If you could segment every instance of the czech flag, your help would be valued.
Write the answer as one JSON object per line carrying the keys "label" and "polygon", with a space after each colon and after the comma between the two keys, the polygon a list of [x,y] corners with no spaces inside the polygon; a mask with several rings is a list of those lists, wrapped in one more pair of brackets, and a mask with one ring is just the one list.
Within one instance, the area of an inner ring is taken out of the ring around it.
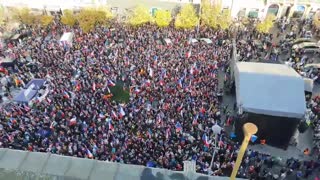
{"label": "czech flag", "polygon": [[70,119],[69,125],[72,126],[76,124],[77,123],[76,118],[77,117],[72,117],[74,118]]}
{"label": "czech flag", "polygon": [[64,91],[63,97],[67,99],[71,98],[70,97],[67,91]]}
{"label": "czech flag", "polygon": [[113,87],[116,85],[113,81],[109,80],[107,80],[107,85]]}
{"label": "czech flag", "polygon": [[178,82],[178,87],[181,89],[183,87],[182,83],[182,79],[179,79]]}
{"label": "czech flag", "polygon": [[111,121],[108,122],[109,130],[113,131],[114,129],[114,128]]}
{"label": "czech flag", "polygon": [[119,113],[119,117],[122,118],[124,115],[125,117],[125,113],[122,107],[120,105]]}
{"label": "czech flag", "polygon": [[198,121],[198,116],[200,115],[196,115],[196,117],[194,117],[192,124],[193,125],[197,125],[198,124],[197,119]]}
{"label": "czech flag", "polygon": [[119,118],[118,117],[116,113],[112,110],[111,113],[111,117],[115,119]]}
{"label": "czech flag", "polygon": [[182,127],[180,123],[181,122],[177,122],[175,126],[176,130],[176,132],[181,132],[182,131]]}
{"label": "czech flag", "polygon": [[89,159],[92,159],[93,157],[93,155],[89,149],[87,149],[87,155]]}
{"label": "czech flag", "polygon": [[202,139],[205,145],[205,146],[209,147],[210,143],[209,144],[208,136],[205,134],[203,134]]}
{"label": "czech flag", "polygon": [[135,88],[134,93],[136,94],[138,94],[142,91],[138,88]]}
{"label": "czech flag", "polygon": [[151,85],[151,81],[150,80],[146,80],[145,82],[145,86],[150,87]]}

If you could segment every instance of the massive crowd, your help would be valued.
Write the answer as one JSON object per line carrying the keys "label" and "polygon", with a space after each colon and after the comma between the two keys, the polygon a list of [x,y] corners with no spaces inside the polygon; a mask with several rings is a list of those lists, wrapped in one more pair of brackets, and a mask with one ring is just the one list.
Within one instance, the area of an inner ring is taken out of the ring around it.
{"label": "massive crowd", "polygon": [[[58,23],[47,29],[32,28],[32,35],[21,42],[8,42],[8,51],[1,54],[18,59],[18,66],[2,77],[6,79],[4,86],[7,92],[14,87],[21,87],[33,78],[45,78],[49,83],[50,91],[44,100],[35,102],[31,107],[24,105],[13,105],[0,108],[0,147],[53,153],[63,155],[163,168],[174,170],[182,170],[184,160],[193,160],[197,162],[197,172],[219,175],[230,175],[240,145],[231,141],[223,130],[216,138],[212,127],[215,125],[224,126],[222,119],[223,109],[219,100],[218,71],[227,71],[232,52],[230,31],[214,31],[210,29],[200,29],[200,37],[209,38],[214,43],[208,43],[204,41],[192,42],[191,39],[199,37],[196,31],[177,30],[172,27],[161,29],[149,24],[139,28],[126,27],[115,22],[109,28],[99,27],[89,33],[84,33],[78,28],[69,29]],[[260,166],[264,162],[270,166],[271,156],[249,151],[239,175],[243,177],[261,177]],[[110,88],[116,84],[131,92],[129,102],[117,102],[110,100]],[[75,36],[72,46],[61,44],[56,36],[71,30]],[[35,71],[25,64],[28,59],[32,59],[37,67]],[[216,143],[219,148],[211,164],[213,154],[216,148],[212,145]],[[165,38],[171,39],[171,43],[165,42]]]}

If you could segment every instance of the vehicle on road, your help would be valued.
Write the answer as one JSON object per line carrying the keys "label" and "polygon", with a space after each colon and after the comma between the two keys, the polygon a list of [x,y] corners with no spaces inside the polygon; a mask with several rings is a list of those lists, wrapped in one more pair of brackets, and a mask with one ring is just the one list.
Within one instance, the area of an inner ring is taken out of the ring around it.
{"label": "vehicle on road", "polygon": [[300,39],[293,40],[291,45],[293,46],[297,44],[308,42],[314,42],[314,43],[317,41],[307,38],[298,38]]}
{"label": "vehicle on road", "polygon": [[296,52],[301,51],[299,52],[308,53],[320,53],[320,47],[318,43],[312,42],[306,42],[298,44],[292,46],[292,49]]}

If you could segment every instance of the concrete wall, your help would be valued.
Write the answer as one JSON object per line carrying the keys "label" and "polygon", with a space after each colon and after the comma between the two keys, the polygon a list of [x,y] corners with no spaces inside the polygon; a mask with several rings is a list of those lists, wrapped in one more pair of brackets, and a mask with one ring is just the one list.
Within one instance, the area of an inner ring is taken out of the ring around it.
{"label": "concrete wall", "polygon": [[7,149],[0,148],[0,179],[29,180],[157,180],[228,180],[228,177],[219,177],[202,175],[194,172],[189,172],[194,168],[189,168],[189,171],[172,171],[164,169],[154,168],[148,168],[143,166],[122,164],[81,158],[63,156],[47,153],[30,152]]}

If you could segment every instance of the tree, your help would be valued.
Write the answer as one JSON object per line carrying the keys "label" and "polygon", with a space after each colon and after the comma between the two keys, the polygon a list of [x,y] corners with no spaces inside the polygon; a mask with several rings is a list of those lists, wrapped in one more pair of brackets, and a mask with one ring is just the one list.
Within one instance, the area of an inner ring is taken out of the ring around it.
{"label": "tree", "polygon": [[77,17],[79,24],[79,25],[84,32],[88,32],[93,29],[97,25],[105,25],[107,22],[107,20],[111,19],[112,15],[111,12],[106,9],[102,8],[88,8],[80,11],[79,15]]}
{"label": "tree", "polygon": [[221,7],[220,6],[216,4],[213,6],[211,4],[209,0],[204,0],[202,1],[201,10],[201,15],[200,17],[203,24],[210,27],[215,28],[219,27],[218,26],[218,21],[217,19],[220,13],[221,9]]}
{"label": "tree", "polygon": [[222,11],[220,15],[219,17],[218,15],[218,24],[221,29],[228,29],[230,26],[232,22],[231,13],[232,12],[228,9],[226,9]]}
{"label": "tree", "polygon": [[175,20],[175,27],[177,28],[188,29],[193,28],[197,25],[198,21],[198,18],[195,11],[194,6],[193,8],[192,4],[188,4],[184,6],[183,6],[180,12],[177,16]]}
{"label": "tree", "polygon": [[0,26],[4,24],[5,22],[5,14],[3,6],[0,5]]}
{"label": "tree", "polygon": [[40,20],[41,26],[46,27],[53,22],[54,17],[49,15],[42,15],[40,18]]}
{"label": "tree", "polygon": [[273,26],[274,23],[273,22],[276,17],[273,15],[267,15],[267,16],[263,21],[259,22],[256,26],[256,30],[261,33],[268,33]]}
{"label": "tree", "polygon": [[63,12],[63,16],[61,18],[61,23],[65,24],[63,25],[71,26],[71,27],[75,25],[76,21],[76,19],[75,15],[74,15],[72,10],[64,10]]}
{"label": "tree", "polygon": [[155,14],[155,18],[154,19],[156,24],[160,27],[166,27],[170,24],[171,20],[171,15],[170,11],[164,10],[157,10]]}
{"label": "tree", "polygon": [[203,24],[212,28],[216,28],[219,27],[223,29],[227,29],[231,24],[232,21],[231,14],[230,10],[224,10],[223,11],[222,6],[220,3],[216,3],[212,5],[211,4],[209,0],[204,0],[202,1],[201,16],[201,20]]}
{"label": "tree", "polygon": [[22,23],[22,24],[31,25],[35,24],[37,22],[38,18],[33,14],[31,12],[29,8],[16,8],[14,9],[13,10],[13,19],[18,21]]}
{"label": "tree", "polygon": [[313,22],[312,22],[314,26],[318,29],[320,29],[320,16],[319,12],[317,13],[313,16]]}
{"label": "tree", "polygon": [[141,5],[138,5],[140,6],[135,7],[133,11],[131,13],[129,17],[129,24],[131,24],[133,26],[139,26],[147,23],[151,21],[152,19],[152,17],[147,8]]}

